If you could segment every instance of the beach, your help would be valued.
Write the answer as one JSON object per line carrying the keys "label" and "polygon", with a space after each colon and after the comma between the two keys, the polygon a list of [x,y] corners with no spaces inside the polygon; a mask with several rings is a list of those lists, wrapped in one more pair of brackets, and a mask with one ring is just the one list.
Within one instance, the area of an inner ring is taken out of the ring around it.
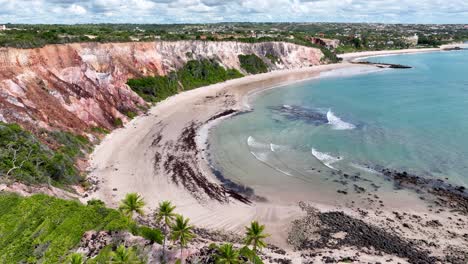
{"label": "beach", "polygon": [[[119,202],[127,193],[134,192],[140,193],[147,203],[146,211],[149,213],[157,207],[160,201],[171,200],[177,207],[177,211],[190,219],[193,224],[200,227],[242,233],[245,226],[255,219],[267,226],[267,232],[271,235],[269,242],[287,249],[293,248],[286,242],[292,221],[303,216],[304,212],[294,203],[279,204],[246,195],[246,186],[237,186],[233,189],[224,187],[229,181],[216,177],[207,160],[207,140],[210,129],[224,118],[250,110],[247,98],[256,92],[313,78],[317,78],[324,73],[337,70],[344,71],[359,67],[376,68],[371,65],[357,65],[349,62],[359,58],[373,56],[437,51],[440,49],[413,49],[408,50],[365,52],[341,55],[345,62],[337,64],[323,65],[300,69],[269,72],[264,74],[254,75],[184,92],[158,103],[145,114],[134,119],[123,127],[109,134],[95,149],[90,159],[89,178],[96,182],[96,191],[89,194],[87,199],[96,198],[103,200],[108,206],[117,207]],[[322,212],[339,210],[358,218],[363,218],[357,208],[339,208],[308,200],[307,203]],[[385,220],[399,218],[393,212],[382,210],[376,210],[366,215],[368,221],[372,221],[384,226],[388,224]],[[444,223],[444,228],[454,233],[457,228],[453,223],[446,221],[448,212],[442,212],[435,215],[429,215],[430,218]],[[400,233],[404,237],[424,237],[427,232],[437,232],[434,230],[415,230]],[[428,218],[429,211],[410,211],[419,218]],[[440,241],[449,243],[449,239],[441,236]]]}

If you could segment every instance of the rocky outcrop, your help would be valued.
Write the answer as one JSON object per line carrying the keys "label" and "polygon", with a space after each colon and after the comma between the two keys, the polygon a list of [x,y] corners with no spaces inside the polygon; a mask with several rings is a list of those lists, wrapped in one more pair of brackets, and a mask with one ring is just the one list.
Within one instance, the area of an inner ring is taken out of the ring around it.
{"label": "rocky outcrop", "polygon": [[[21,124],[31,131],[37,131],[41,128],[67,130],[79,133],[87,132],[93,125],[112,129],[118,119],[127,121],[126,112],[137,112],[146,103],[125,84],[128,78],[150,75],[164,75],[173,70],[182,67],[189,59],[210,58],[218,60],[224,67],[240,69],[238,54],[255,54],[265,60],[272,70],[306,67],[319,64],[323,55],[320,50],[288,43],[272,42],[252,44],[233,42],[176,41],[171,42],[109,43],[105,44],[93,43],[82,43],[59,45],[49,45],[42,48],[28,49],[0,48],[0,121]],[[272,55],[278,58],[279,62],[272,63],[264,55]]]}

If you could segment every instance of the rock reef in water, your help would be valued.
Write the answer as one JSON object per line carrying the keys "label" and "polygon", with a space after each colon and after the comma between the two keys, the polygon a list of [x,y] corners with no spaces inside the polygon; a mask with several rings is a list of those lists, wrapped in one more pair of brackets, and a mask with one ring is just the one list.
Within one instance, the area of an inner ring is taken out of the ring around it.
{"label": "rock reef in water", "polygon": [[[178,41],[170,42],[106,43],[80,43],[60,45],[50,45],[40,48],[30,49],[0,48],[0,121],[21,124],[31,131],[38,131],[38,128],[68,130],[81,133],[95,126],[111,129],[121,120],[127,122],[126,113],[139,111],[146,103],[125,84],[129,78],[152,75],[165,75],[172,70],[180,68],[189,60],[207,58],[216,60],[226,68],[240,69],[238,54],[255,54],[263,59],[269,66],[270,70],[301,68],[320,64],[323,53],[318,49],[281,42],[269,42],[252,44],[233,42]],[[273,63],[264,57],[267,55],[273,55],[279,58],[279,62]]]}

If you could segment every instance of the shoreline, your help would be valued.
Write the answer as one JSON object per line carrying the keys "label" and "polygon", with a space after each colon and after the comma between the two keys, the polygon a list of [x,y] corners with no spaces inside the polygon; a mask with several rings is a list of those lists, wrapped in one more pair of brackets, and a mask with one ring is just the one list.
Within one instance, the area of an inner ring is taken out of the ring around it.
{"label": "shoreline", "polygon": [[[151,209],[155,209],[158,203],[163,200],[171,200],[178,208],[179,212],[190,218],[192,223],[198,226],[211,229],[220,229],[237,233],[242,232],[244,226],[253,220],[258,220],[267,226],[267,232],[273,235],[268,242],[292,250],[286,241],[291,222],[304,214],[296,204],[277,204],[266,202],[247,204],[224,190],[218,179],[214,174],[207,158],[207,141],[211,129],[224,119],[250,109],[245,100],[259,92],[315,78],[321,78],[320,74],[336,70],[367,67],[371,69],[376,67],[351,64],[349,60],[372,56],[440,51],[440,49],[411,50],[367,52],[347,55],[343,63],[316,66],[302,69],[276,71],[258,75],[253,75],[185,92],[166,99],[150,109],[148,113],[129,122],[124,128],[118,129],[106,137],[96,148],[91,156],[91,168],[90,177],[98,180],[98,191],[90,194],[87,199],[96,198],[103,200],[106,204],[115,207],[127,192],[138,192],[143,196]],[[323,204],[307,202],[322,212],[339,210],[356,217],[360,215],[359,211],[345,207],[339,208]],[[382,217],[375,211],[370,219],[391,218],[392,212],[385,212]],[[235,111],[227,115],[221,115],[228,110]]]}

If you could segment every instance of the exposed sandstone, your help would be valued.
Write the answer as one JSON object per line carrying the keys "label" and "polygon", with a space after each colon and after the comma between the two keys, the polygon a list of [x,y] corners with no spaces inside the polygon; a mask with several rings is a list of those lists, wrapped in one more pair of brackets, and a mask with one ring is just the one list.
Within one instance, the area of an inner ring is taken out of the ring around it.
{"label": "exposed sandstone", "polygon": [[272,42],[254,44],[231,42],[176,41],[172,42],[106,43],[80,43],[60,45],[49,45],[42,48],[30,49],[0,48],[0,121],[20,123],[28,129],[36,132],[38,128],[70,130],[80,134],[94,125],[112,129],[117,118],[127,122],[126,111],[137,112],[139,105],[145,105],[144,101],[125,84],[128,78],[149,75],[164,75],[173,70],[182,67],[189,59],[216,58],[224,67],[240,69],[238,54],[254,54],[263,57],[268,53],[279,58],[281,62],[274,64],[265,59],[272,70],[299,68],[319,64],[323,55],[320,50],[288,43]]}

